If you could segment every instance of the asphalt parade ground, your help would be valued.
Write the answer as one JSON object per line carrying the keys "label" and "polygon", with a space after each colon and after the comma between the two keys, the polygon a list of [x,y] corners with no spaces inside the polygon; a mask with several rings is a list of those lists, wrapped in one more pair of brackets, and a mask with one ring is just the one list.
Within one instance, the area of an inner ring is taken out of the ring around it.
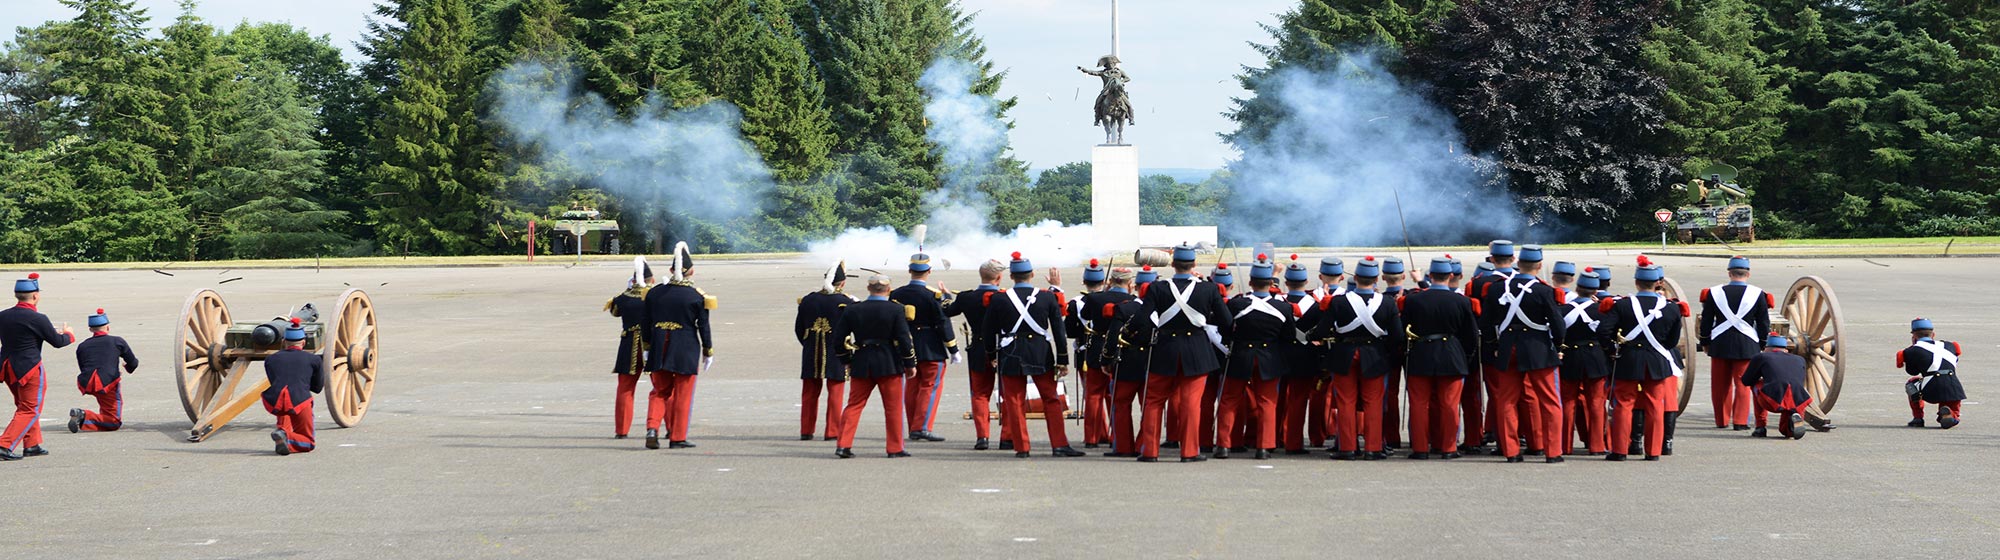
{"label": "asphalt parade ground", "polygon": [[[613,352],[618,323],[600,308],[621,287],[630,265],[290,270],[43,271],[44,312],[79,329],[92,308],[103,307],[138,352],[143,367],[125,380],[125,430],[70,435],[65,411],[95,403],[76,392],[73,352],[51,350],[44,427],[50,456],[0,464],[0,548],[16,558],[644,558],[850,558],[1415,557],[1966,558],[1990,556],[2000,541],[1999,418],[1982,403],[2000,390],[1985,364],[2000,364],[2000,329],[1989,317],[2000,304],[2000,259],[1759,260],[1753,282],[1779,293],[1801,274],[1827,279],[1843,305],[1849,361],[1834,417],[1840,429],[1792,441],[1713,429],[1705,364],[1671,456],[1657,463],[1576,457],[1563,464],[1503,464],[1497,456],[1438,461],[1333,462],[1322,454],[1143,465],[1127,459],[1049,457],[1042,424],[1030,421],[1037,456],[1022,461],[1003,451],[972,451],[964,365],[948,369],[937,430],[948,442],[911,442],[912,459],[884,459],[880,402],[871,400],[850,460],[835,460],[832,442],[798,441],[799,349],[790,332],[796,297],[816,287],[824,264],[793,260],[700,262],[698,284],[717,298],[715,367],[699,377],[689,450],[643,450],[643,399],[633,439],[612,440]],[[348,286],[368,289],[380,312],[382,368],[372,407],[361,426],[341,430],[319,411],[319,451],[284,458],[272,454],[270,416],[255,406],[203,444],[183,441],[190,426],[165,365],[184,298],[197,288],[216,287],[238,320],[265,319],[308,301],[327,306]],[[1964,344],[1965,423],[1951,431],[1912,428],[1894,353],[1908,343],[1907,324],[1916,315],[1936,320],[1941,337]],[[1657,258],[1689,290],[1722,282],[1722,261],[1715,258]],[[1616,266],[1620,292],[1629,291],[1631,252],[1555,252],[1549,258]],[[965,263],[937,278],[954,291],[974,287],[973,267]]]}

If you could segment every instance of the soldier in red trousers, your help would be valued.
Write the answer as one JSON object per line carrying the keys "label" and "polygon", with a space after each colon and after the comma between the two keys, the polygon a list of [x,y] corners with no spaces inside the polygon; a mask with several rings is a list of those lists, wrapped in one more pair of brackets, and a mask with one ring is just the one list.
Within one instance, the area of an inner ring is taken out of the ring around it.
{"label": "soldier in red trousers", "polygon": [[[9,461],[49,454],[42,446],[42,432],[39,426],[39,418],[46,392],[46,373],[43,367],[41,352],[42,345],[60,348],[75,342],[75,336],[67,325],[57,329],[37,308],[40,301],[39,274],[30,273],[28,277],[17,281],[14,288],[17,306],[0,311],[0,382],[4,382],[14,399],[15,412],[0,436],[0,459]],[[15,447],[25,447],[20,451],[15,451]]]}
{"label": "soldier in red trousers", "polygon": [[324,362],[317,354],[305,352],[303,348],[305,333],[300,319],[292,317],[290,325],[283,334],[285,348],[265,359],[264,364],[269,387],[260,395],[265,409],[276,418],[276,428],[270,433],[277,455],[311,452],[315,449],[313,418],[314,403],[312,394],[322,392],[326,381]]}
{"label": "soldier in red trousers", "polygon": [[1739,256],[1729,259],[1727,273],[1729,282],[1702,290],[1699,298],[1702,308],[1697,336],[1699,349],[1707,353],[1711,362],[1711,396],[1716,416],[1715,427],[1748,430],[1748,417],[1753,408],[1751,389],[1741,382],[1741,377],[1752,359],[1760,354],[1771,325],[1770,311],[1775,305],[1775,296],[1749,283],[1750,263],[1746,257]]}
{"label": "soldier in red trousers", "polygon": [[99,411],[92,412],[79,408],[70,409],[69,432],[92,431],[115,431],[122,426],[122,404],[121,373],[135,372],[139,362],[130,346],[123,338],[109,334],[110,321],[102,308],[85,320],[93,336],[77,345],[76,354],[80,372],[77,380],[79,391],[98,400]]}

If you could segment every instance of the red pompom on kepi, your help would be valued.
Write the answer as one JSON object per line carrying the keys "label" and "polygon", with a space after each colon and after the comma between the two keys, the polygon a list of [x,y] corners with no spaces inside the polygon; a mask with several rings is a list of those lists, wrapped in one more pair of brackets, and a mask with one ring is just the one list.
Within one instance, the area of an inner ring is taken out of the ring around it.
{"label": "red pompom on kepi", "polygon": [[1012,260],[1018,261],[1022,259],[1022,255],[1019,251],[1011,253]]}
{"label": "red pompom on kepi", "polygon": [[103,308],[99,308],[95,310],[95,314],[99,315],[103,315],[105,314],[105,310]]}
{"label": "red pompom on kepi", "polygon": [[1228,266],[1226,262],[1219,262],[1216,267],[1218,269],[1227,269]]}
{"label": "red pompom on kepi", "polygon": [[1089,261],[1089,266],[1096,267],[1100,266],[1100,262],[1099,259],[1094,258]]}
{"label": "red pompom on kepi", "polygon": [[1269,260],[1268,255],[1261,253],[1257,255],[1257,261],[1265,261]]}
{"label": "red pompom on kepi", "polygon": [[32,280],[39,280],[39,273],[30,273],[27,275],[27,279]]}
{"label": "red pompom on kepi", "polygon": [[290,322],[293,327],[300,327],[302,323],[300,318],[295,317],[290,319]]}
{"label": "red pompom on kepi", "polygon": [[1299,259],[1299,255],[1295,254],[1291,254],[1290,257],[1291,260],[1296,261]]}

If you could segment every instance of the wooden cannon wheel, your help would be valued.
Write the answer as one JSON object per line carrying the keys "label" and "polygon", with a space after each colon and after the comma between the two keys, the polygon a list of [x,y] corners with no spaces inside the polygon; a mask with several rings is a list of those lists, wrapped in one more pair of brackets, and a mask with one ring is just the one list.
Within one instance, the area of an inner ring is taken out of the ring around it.
{"label": "wooden cannon wheel", "polygon": [[232,318],[221,296],[213,290],[203,289],[192,293],[185,302],[178,321],[172,364],[177,364],[175,370],[180,399],[190,421],[198,421],[210,411],[230,361],[222,356],[224,348],[224,335],[232,323]]}
{"label": "wooden cannon wheel", "polygon": [[327,323],[328,341],[322,352],[327,381],[324,391],[326,409],[336,424],[344,428],[358,425],[366,414],[372,395],[378,370],[379,334],[375,309],[369,296],[359,289],[350,289],[341,295],[338,306],[333,308],[331,321]]}
{"label": "wooden cannon wheel", "polygon": [[[1694,357],[1698,342],[1698,320],[1694,317],[1682,317],[1682,334],[1678,345],[1682,363],[1683,375],[1679,381],[1678,410],[1686,410],[1693,394],[1697,377]],[[1691,306],[1699,304],[1688,300],[1687,294],[1673,278],[1666,278],[1663,293],[1669,298],[1687,302]]]}
{"label": "wooden cannon wheel", "polygon": [[1813,400],[1802,414],[1809,424],[1822,431],[1830,429],[1830,412],[1835,404],[1844,379],[1845,345],[1842,339],[1843,319],[1837,298],[1824,280],[1815,276],[1806,276],[1795,281],[1787,291],[1779,311],[1789,324],[1786,334],[1792,352],[1805,358],[1807,362],[1807,387]]}

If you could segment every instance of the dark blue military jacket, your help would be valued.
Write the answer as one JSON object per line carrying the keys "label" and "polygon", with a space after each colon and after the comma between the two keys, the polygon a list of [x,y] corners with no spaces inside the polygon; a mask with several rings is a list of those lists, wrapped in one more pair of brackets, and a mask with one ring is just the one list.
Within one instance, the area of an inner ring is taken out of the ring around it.
{"label": "dark blue military jacket", "polygon": [[888,296],[892,301],[906,306],[905,316],[910,324],[912,339],[915,344],[917,360],[921,362],[935,362],[947,360],[956,348],[956,336],[949,318],[943,310],[948,294],[930,287],[926,284],[914,281],[892,291]]}
{"label": "dark blue military jacket", "polygon": [[680,282],[658,285],[649,290],[645,298],[648,318],[652,323],[649,327],[650,354],[646,369],[688,375],[697,375],[701,358],[712,355],[712,337],[709,317],[712,301],[690,283]]}
{"label": "dark blue military jacket", "polygon": [[846,366],[839,360],[839,351],[843,344],[841,339],[833,336],[834,327],[847,306],[854,304],[855,300],[846,294],[815,291],[800,298],[794,328],[795,337],[801,344],[801,379],[824,379],[832,381],[843,381],[847,379]]}
{"label": "dark blue military jacket", "polygon": [[[265,371],[270,386],[261,395],[263,402],[274,409],[288,409],[311,400],[311,394],[321,392],[327,380],[323,359],[318,355],[295,348],[286,348],[264,359]],[[280,401],[281,395],[289,400]]]}
{"label": "dark blue military jacket", "polygon": [[649,322],[644,298],[644,293],[637,288],[633,288],[615,297],[606,304],[607,311],[621,319],[621,331],[619,337],[619,345],[615,356],[613,373],[636,375],[645,372],[645,356],[647,329]]}
{"label": "dark blue military jacket", "polygon": [[903,305],[884,299],[870,299],[847,305],[834,326],[833,339],[842,343],[838,351],[851,376],[861,378],[883,378],[903,375],[905,369],[915,367],[916,362],[911,336]]}
{"label": "dark blue military jacket", "polygon": [[[1220,369],[1219,353],[1204,328],[1199,326],[1183,311],[1157,326],[1149,372],[1159,375],[1204,376]],[[1187,307],[1208,325],[1220,329],[1227,328],[1231,319],[1220,287],[1210,282],[1187,277],[1158,280],[1148,286],[1142,294],[1146,307],[1145,313],[1132,320],[1149,322],[1152,317],[1167,317],[1176,302],[1175,289],[1188,292]]]}
{"label": "dark blue military jacket", "polygon": [[74,342],[74,338],[58,332],[47,317],[36,310],[34,306],[23,303],[0,311],[0,359],[10,366],[13,376],[23,376],[40,366],[42,360],[41,345],[45,343],[55,348],[62,348]]}
{"label": "dark blue military jacket", "polygon": [[[1027,306],[1027,321],[1020,321],[1021,314],[1005,291],[995,294],[988,303],[981,330],[982,336],[988,338],[996,358],[996,372],[1003,375],[1039,375],[1052,373],[1055,367],[1069,365],[1069,343],[1063,319],[1064,305],[1060,296],[1053,292],[1037,290],[1031,286],[1018,285],[1010,290]],[[1037,332],[1029,322],[1048,332],[1047,336]]]}
{"label": "dark blue military jacket", "polygon": [[104,391],[121,379],[120,361],[122,360],[123,372],[135,371],[138,366],[138,360],[128,343],[119,336],[105,334],[92,336],[77,345],[76,356],[80,371],[77,381],[79,389],[87,394]]}

